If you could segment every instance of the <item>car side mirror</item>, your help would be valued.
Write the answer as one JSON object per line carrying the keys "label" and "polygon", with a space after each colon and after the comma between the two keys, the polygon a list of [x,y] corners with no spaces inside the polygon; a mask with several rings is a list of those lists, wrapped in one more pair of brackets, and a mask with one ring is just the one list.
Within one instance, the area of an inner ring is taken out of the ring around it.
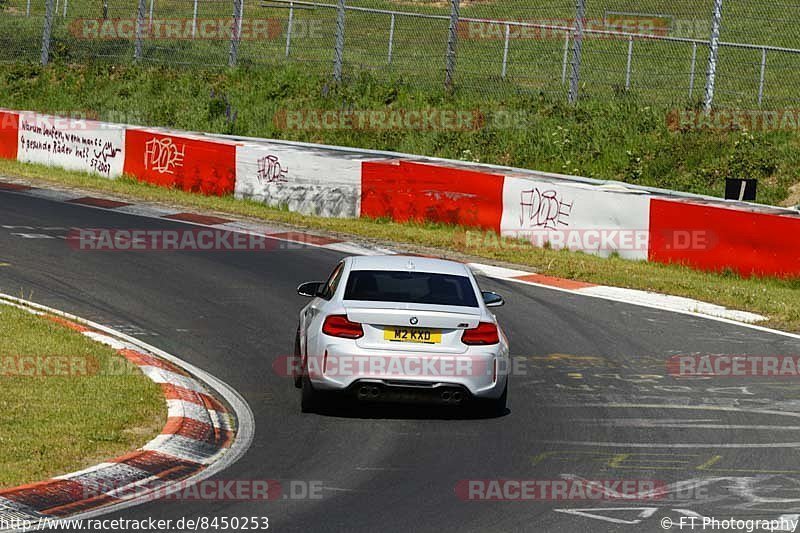
{"label": "car side mirror", "polygon": [[505,302],[504,301],[503,297],[496,293],[488,291],[483,291],[482,295],[484,303],[487,307],[496,307],[503,306]]}
{"label": "car side mirror", "polygon": [[325,282],[306,282],[299,285],[297,289],[297,293],[302,296],[309,297],[317,297],[320,291]]}

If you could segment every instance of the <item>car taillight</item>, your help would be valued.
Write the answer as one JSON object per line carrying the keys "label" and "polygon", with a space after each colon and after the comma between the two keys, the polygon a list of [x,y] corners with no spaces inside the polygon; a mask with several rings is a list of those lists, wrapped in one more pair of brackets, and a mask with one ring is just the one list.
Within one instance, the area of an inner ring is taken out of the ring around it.
{"label": "car taillight", "polygon": [[343,338],[356,339],[363,337],[364,333],[360,323],[349,321],[346,315],[330,315],[325,319],[322,330],[326,335]]}
{"label": "car taillight", "polygon": [[462,335],[462,342],[467,345],[489,345],[499,343],[499,336],[497,326],[493,323],[481,322],[476,328],[466,329]]}

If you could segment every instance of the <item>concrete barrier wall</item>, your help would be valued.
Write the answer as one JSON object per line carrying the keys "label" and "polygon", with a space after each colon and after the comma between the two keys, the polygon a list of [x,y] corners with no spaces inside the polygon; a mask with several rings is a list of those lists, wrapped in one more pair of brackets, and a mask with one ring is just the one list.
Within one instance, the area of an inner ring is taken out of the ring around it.
{"label": "concrete barrier wall", "polygon": [[53,117],[44,117],[36,113],[27,113],[19,114],[19,141],[17,149],[17,157],[19,161],[96,174],[109,178],[116,178],[122,175],[122,168],[125,161],[125,127],[118,125],[92,121],[78,121]]}
{"label": "concrete barrier wall", "polygon": [[499,231],[502,206],[503,176],[462,169],[451,166],[436,165],[400,160],[395,161],[365,162],[362,169],[362,197],[361,216],[376,218],[386,217],[398,221],[431,221],[490,230]]}
{"label": "concrete barrier wall", "polygon": [[510,238],[527,240],[537,245],[571,249],[602,256],[617,254],[627,259],[686,264],[702,270],[733,270],[745,275],[800,276],[800,213],[720,200],[536,172],[514,171],[466,163],[282,141],[222,138],[218,136],[61,118],[29,112],[0,109],[0,157],[114,177],[127,174],[147,183],[208,195],[230,195],[301,213],[329,217],[384,217],[399,221],[439,222],[499,233]]}
{"label": "concrete barrier wall", "polygon": [[800,214],[795,216],[697,203],[679,200],[653,199],[650,204],[650,221],[652,234],[648,260],[665,263],[682,263],[697,269],[715,271],[727,269],[743,275],[794,277],[800,276]]}
{"label": "concrete barrier wall", "polygon": [[11,159],[17,159],[17,155],[19,140],[18,127],[19,129],[19,116],[17,113],[0,110],[0,158]]}
{"label": "concrete barrier wall", "polygon": [[177,133],[165,133],[159,130],[127,128],[125,136],[125,157],[124,172],[148,183],[208,195],[225,195],[234,193],[236,178],[236,153],[237,143],[220,140],[210,140],[200,136]]}
{"label": "concrete barrier wall", "polygon": [[274,207],[287,208],[291,211],[326,217],[354,218],[359,216],[361,199],[361,163],[373,158],[314,149],[299,150],[294,147],[279,144],[263,143],[244,143],[236,147],[236,197],[258,201]]}
{"label": "concrete barrier wall", "polygon": [[528,240],[541,246],[545,243],[555,249],[569,249],[607,257],[615,253],[627,259],[646,260],[648,256],[649,236],[649,196],[638,192],[622,192],[588,184],[564,183],[509,176],[505,178],[503,190],[503,205],[501,227],[501,235]]}

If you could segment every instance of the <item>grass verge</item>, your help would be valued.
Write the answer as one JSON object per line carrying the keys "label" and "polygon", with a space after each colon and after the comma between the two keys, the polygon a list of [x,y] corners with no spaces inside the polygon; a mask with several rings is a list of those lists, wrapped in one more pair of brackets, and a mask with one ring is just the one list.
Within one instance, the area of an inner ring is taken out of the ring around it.
{"label": "grass verge", "polygon": [[0,305],[0,409],[4,413],[0,419],[0,488],[7,488],[78,470],[138,448],[159,433],[165,421],[166,409],[160,388],[111,349],[59,324],[10,306]]}
{"label": "grass verge", "polygon": [[0,174],[109,193],[123,197],[254,218],[379,242],[396,243],[413,251],[437,251],[460,258],[469,257],[524,266],[544,274],[595,283],[657,292],[688,297],[737,309],[758,313],[769,317],[768,326],[800,333],[800,279],[788,280],[769,278],[744,279],[734,274],[699,272],[683,266],[629,261],[614,257],[605,259],[581,253],[529,247],[494,245],[498,240],[490,238],[484,239],[480,246],[471,245],[475,239],[464,239],[464,228],[437,224],[402,224],[384,220],[360,219],[334,219],[308,216],[268,207],[257,202],[236,200],[232,197],[207,197],[170,189],[161,188],[130,179],[110,180],[85,174],[0,159]]}

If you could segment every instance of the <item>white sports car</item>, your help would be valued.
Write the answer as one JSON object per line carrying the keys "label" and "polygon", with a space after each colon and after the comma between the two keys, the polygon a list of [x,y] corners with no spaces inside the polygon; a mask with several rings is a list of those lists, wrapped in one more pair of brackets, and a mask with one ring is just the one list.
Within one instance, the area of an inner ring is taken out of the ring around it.
{"label": "white sports car", "polygon": [[470,403],[494,413],[503,413],[506,407],[509,355],[508,342],[495,317],[487,308],[503,305],[503,298],[493,292],[481,292],[473,275],[466,265],[450,261],[408,256],[359,256],[345,258],[335,268],[327,281],[302,283],[297,292],[313,300],[301,310],[295,346],[294,377],[296,386],[302,389],[302,411],[318,410],[330,393],[342,393],[367,402],[424,400],[447,405]]}

